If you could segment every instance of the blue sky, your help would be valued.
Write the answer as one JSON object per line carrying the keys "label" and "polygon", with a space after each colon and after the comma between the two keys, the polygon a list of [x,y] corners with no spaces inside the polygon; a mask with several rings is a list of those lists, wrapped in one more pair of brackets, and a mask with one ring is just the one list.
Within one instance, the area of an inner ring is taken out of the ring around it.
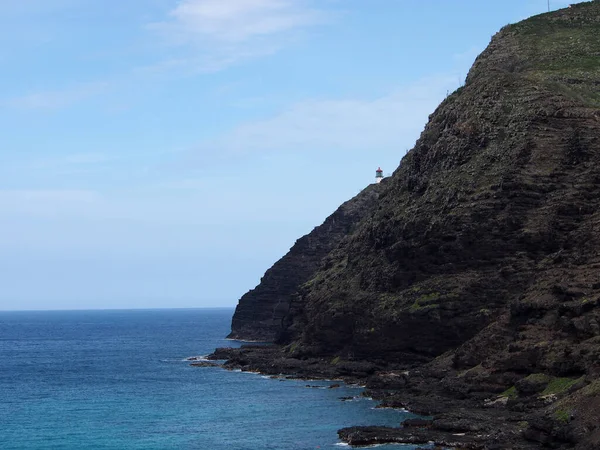
{"label": "blue sky", "polygon": [[[372,182],[377,165],[391,173],[414,142],[437,104],[463,81],[472,62],[501,26],[547,10],[547,0],[207,0],[21,0],[0,3],[0,227],[0,309],[51,309],[233,306],[245,291],[255,286],[266,269],[289,249],[296,239],[316,226],[340,204]],[[570,2],[553,0],[553,10]]]}

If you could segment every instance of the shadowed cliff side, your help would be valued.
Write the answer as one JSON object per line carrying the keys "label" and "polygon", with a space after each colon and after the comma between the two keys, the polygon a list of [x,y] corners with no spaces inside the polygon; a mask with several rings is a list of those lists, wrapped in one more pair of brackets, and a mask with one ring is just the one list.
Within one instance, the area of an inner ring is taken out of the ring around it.
{"label": "shadowed cliff side", "polygon": [[596,1],[537,16],[501,30],[474,64],[463,87],[446,99],[434,113],[418,141],[381,192],[377,211],[326,257],[323,267],[306,285],[301,303],[304,307],[293,319],[297,333],[288,353],[295,356],[326,355],[350,359],[397,362],[425,356],[431,360],[404,379],[404,400],[409,394],[472,401],[476,405],[528,414],[520,427],[526,439],[555,448],[600,448],[600,137],[600,2]]}
{"label": "shadowed cliff side", "polygon": [[286,255],[274,264],[265,274],[256,288],[248,292],[240,299],[232,320],[232,330],[228,338],[255,341],[273,341],[279,339],[283,330],[289,325],[283,318],[289,317],[292,302],[298,295],[299,287],[312,278],[319,267],[323,258],[349,234],[353,231],[359,221],[373,212],[376,207],[378,194],[381,185],[374,184],[367,187],[355,197],[342,205],[318,227],[298,240]]}
{"label": "shadowed cliff side", "polygon": [[[463,86],[447,98],[434,112],[416,144],[390,178],[340,228],[324,223],[267,273],[258,288],[243,298],[234,318],[234,331],[245,329],[244,336],[280,337],[288,368],[312,359],[345,375],[369,364],[369,386],[396,390],[386,398],[387,404],[438,415],[431,426],[438,431],[475,433],[483,449],[492,438],[497,448],[530,448],[541,445],[559,448],[600,449],[600,0],[533,17],[502,29],[475,62]],[[503,435],[493,417],[516,418]],[[358,443],[370,430],[349,430]],[[487,437],[481,438],[481,411],[485,411]],[[312,234],[319,244],[318,255],[309,238]],[[398,367],[412,369],[399,374]]]}
{"label": "shadowed cliff side", "polygon": [[[391,396],[388,404],[415,408],[425,398],[449,408],[467,401],[470,408],[497,408],[499,416],[521,418],[511,426],[511,435],[556,448],[600,448],[600,180],[600,2],[595,0],[504,27],[474,63],[464,86],[448,97],[431,116],[419,140],[390,179],[378,187],[377,199],[330,235],[326,227],[319,231],[320,253],[306,243],[294,247],[288,256],[297,266],[308,248],[309,266],[302,266],[301,277],[274,265],[257,289],[243,298],[233,320],[235,330],[261,330],[256,336],[244,331],[244,336],[281,337],[290,359],[318,358],[322,361],[369,361],[379,368],[413,364],[410,373],[371,375],[370,384],[386,388],[391,378],[399,396]],[[476,430],[457,428],[447,428],[458,433]],[[443,420],[433,427],[449,427]]]}
{"label": "shadowed cliff side", "polygon": [[307,285],[303,294],[305,308],[295,321],[302,324],[299,340],[305,352],[392,358],[412,352],[433,357],[461,345],[504,314],[528,314],[542,303],[554,307],[566,296],[559,293],[577,287],[590,301],[600,294],[591,277],[596,264],[600,264],[600,215],[600,1],[546,14],[503,28],[475,63],[464,86],[446,99],[436,110],[416,144],[380,193],[376,212],[360,224],[355,232],[328,255],[324,264]]}

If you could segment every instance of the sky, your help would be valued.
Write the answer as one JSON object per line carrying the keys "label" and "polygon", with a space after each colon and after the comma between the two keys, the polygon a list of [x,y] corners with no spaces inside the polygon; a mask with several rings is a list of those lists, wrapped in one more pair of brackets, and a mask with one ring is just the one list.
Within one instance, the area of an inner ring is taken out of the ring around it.
{"label": "sky", "polygon": [[[461,85],[474,59],[502,26],[547,11],[547,0],[132,0],[0,0],[0,310],[94,309],[234,306],[242,294],[257,285],[263,273],[301,237],[370,183],[378,166],[390,174],[418,137],[430,115],[442,99]],[[568,1],[551,0],[551,9],[567,6]]]}

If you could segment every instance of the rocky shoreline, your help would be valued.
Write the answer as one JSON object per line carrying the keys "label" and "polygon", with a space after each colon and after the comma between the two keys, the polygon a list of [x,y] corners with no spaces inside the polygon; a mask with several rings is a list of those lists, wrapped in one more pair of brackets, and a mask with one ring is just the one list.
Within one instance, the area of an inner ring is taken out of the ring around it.
{"label": "rocky shoreline", "polygon": [[354,428],[339,431],[344,441],[357,445],[393,442],[417,443],[428,439],[444,447],[517,449],[546,448],[600,450],[600,91],[600,1],[590,1],[540,15],[501,28],[474,63],[464,83],[435,109],[414,147],[402,159],[400,166],[382,183],[355,196],[301,240],[265,274],[259,285],[241,298],[231,323],[235,339],[267,339],[286,346],[219,351],[226,367],[307,378],[339,378],[366,385],[370,395],[387,405],[434,417],[427,425],[388,429]]}
{"label": "rocky shoreline", "polygon": [[206,358],[210,361],[190,362],[197,367],[214,366],[216,361],[224,361],[221,365],[224,369],[254,372],[293,379],[316,379],[339,380],[349,384],[359,384],[366,387],[365,395],[381,402],[381,407],[402,408],[426,417],[422,419],[408,420],[395,427],[374,427],[366,426],[345,428],[338,431],[340,439],[352,446],[358,447],[389,443],[418,444],[433,444],[441,448],[474,449],[539,449],[540,441],[528,441],[524,434],[529,413],[506,408],[506,402],[500,401],[495,405],[493,400],[487,402],[479,396],[460,394],[451,386],[442,386],[432,374],[423,373],[418,367],[378,362],[346,360],[310,357],[301,358],[291,357],[284,346],[245,345],[240,348],[219,348]]}

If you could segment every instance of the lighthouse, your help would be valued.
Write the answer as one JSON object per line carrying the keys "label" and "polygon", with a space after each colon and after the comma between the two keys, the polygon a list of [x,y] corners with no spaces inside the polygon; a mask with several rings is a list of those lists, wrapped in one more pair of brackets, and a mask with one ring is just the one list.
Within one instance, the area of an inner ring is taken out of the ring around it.
{"label": "lighthouse", "polygon": [[381,168],[379,167],[376,171],[376,176],[375,174],[376,179],[376,183],[380,183],[383,178],[383,172]]}

